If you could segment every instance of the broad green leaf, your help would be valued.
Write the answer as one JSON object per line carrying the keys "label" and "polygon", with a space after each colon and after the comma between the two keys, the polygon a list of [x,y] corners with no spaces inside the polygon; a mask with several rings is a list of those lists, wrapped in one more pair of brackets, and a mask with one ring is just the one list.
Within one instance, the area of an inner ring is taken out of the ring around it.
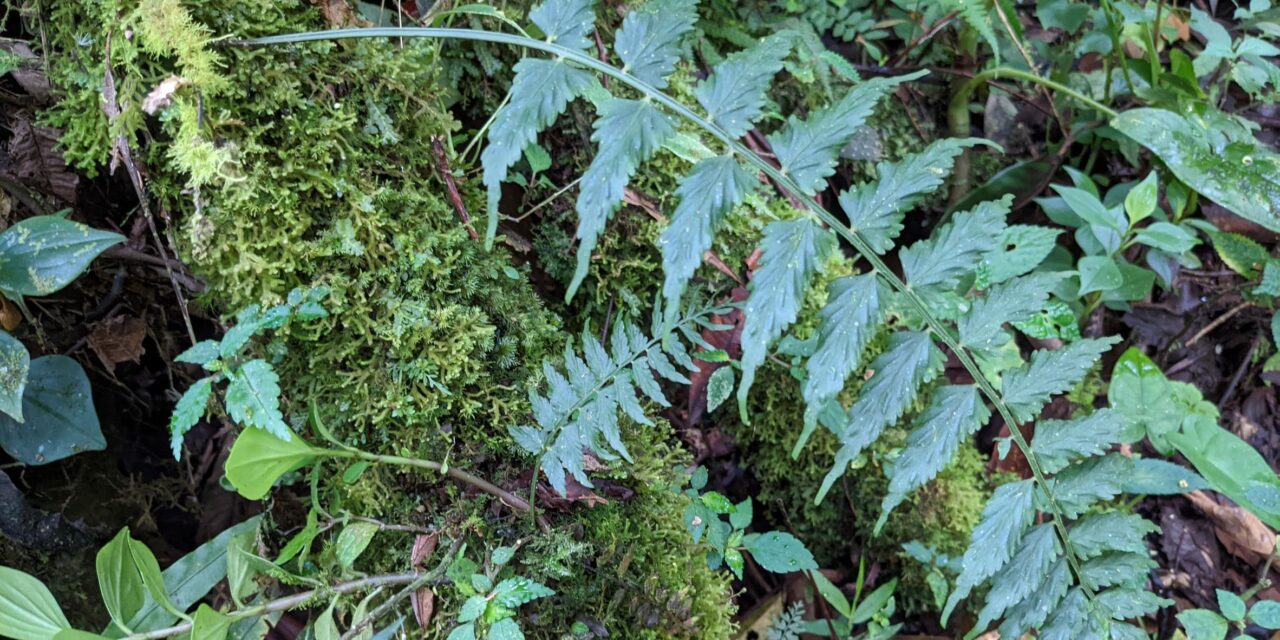
{"label": "broad green leaf", "polygon": [[969,310],[957,320],[957,330],[962,344],[978,352],[994,352],[1008,343],[1012,336],[1003,327],[1005,323],[1016,323],[1028,321],[1043,308],[1053,287],[1061,280],[1062,275],[1053,273],[1035,273],[994,285],[985,297],[973,299]]}
{"label": "broad green leaf", "polygon": [[875,527],[877,532],[882,528],[892,510],[902,502],[909,493],[926,484],[951,462],[961,444],[982,426],[991,416],[976,387],[971,385],[943,387],[933,393],[928,407],[915,421],[915,428],[909,435],[902,451],[892,463],[889,474],[890,481],[888,492],[882,502],[880,515]]}
{"label": "broad green leaf", "polygon": [[1031,421],[1051,396],[1066,391],[1079,382],[1102,354],[1109,350],[1119,340],[1118,336],[1098,339],[1084,339],[1068,344],[1057,350],[1036,350],[1032,355],[1028,364],[1023,367],[1007,372],[1003,379],[1002,396],[1019,421]]}
{"label": "broad green leaf", "polygon": [[1023,533],[1034,515],[1033,502],[1035,486],[1031,480],[1024,480],[999,486],[985,505],[981,520],[973,530],[971,542],[963,557],[961,572],[957,579],[956,586],[943,611],[942,618],[944,625],[958,603],[970,594],[974,588],[1001,570],[1008,562],[1014,550],[1023,538]]}
{"label": "broad green leaf", "polygon": [[923,76],[924,72],[890,78],[875,78],[864,81],[850,89],[839,102],[813,114],[806,120],[799,120],[793,116],[789,118],[785,127],[769,136],[769,141],[784,173],[793,179],[806,195],[813,195],[824,188],[826,178],[833,174],[839,151],[871,114],[879,100],[896,86]]}
{"label": "broad green leaf", "polygon": [[0,566],[0,632],[16,640],[52,640],[61,630],[69,629],[70,625],[58,604],[46,586],[37,578],[15,569]]}
{"label": "broad green leaf", "polygon": [[108,248],[125,240],[118,234],[97,230],[57,216],[38,216],[21,221],[0,233],[0,291],[10,298],[19,299],[23,296],[43,296],[59,291],[82,273],[95,258]]}
{"label": "broad green leaf", "polygon": [[920,241],[899,252],[905,280],[915,290],[932,287],[945,290],[956,288],[961,278],[975,271],[982,256],[994,250],[999,236],[1005,227],[1005,219],[1012,201],[1012,196],[1005,196],[1002,200],[981,203],[972,210],[954,214],[949,222],[935,231],[930,239]]}
{"label": "broad green leaf", "polygon": [[103,636],[96,634],[74,629],[62,629],[53,638],[53,640],[105,640]]}
{"label": "broad green leaf", "polygon": [[1080,258],[1078,265],[1080,284],[1079,294],[1083,295],[1098,291],[1109,291],[1121,287],[1124,283],[1124,277],[1115,259],[1109,256],[1092,256]]}
{"label": "broad green leaf", "polygon": [[1069,541],[1077,554],[1084,558],[1093,558],[1112,551],[1132,553],[1146,555],[1147,549],[1144,539],[1145,535],[1161,530],[1156,525],[1136,514],[1111,511],[1088,514],[1074,523],[1068,534]]}
{"label": "broad green leaf", "polygon": [[[598,81],[589,72],[570,66],[566,61],[525,58],[514,65],[515,71],[508,104],[496,113],[488,134],[488,145],[482,153],[483,181],[487,190],[487,214],[486,246],[491,247],[496,233],[501,186],[511,166],[519,160],[524,148],[535,142],[539,132],[552,124],[565,109],[570,102],[598,85]],[[565,45],[570,47],[584,39],[591,25],[581,26],[568,16],[578,16],[585,7],[586,17],[592,18],[591,3],[578,0],[553,0],[532,11],[530,15],[536,21],[541,10],[548,21],[546,27],[571,41]]]}
{"label": "broad green leaf", "polygon": [[993,621],[999,619],[1006,610],[1017,605],[1037,590],[1049,576],[1051,566],[1062,552],[1052,523],[1035,525],[1024,536],[1010,560],[993,578],[983,607],[979,613],[975,629],[984,629]]}
{"label": "broad green leaf", "polygon": [[1136,240],[1148,246],[1154,247],[1178,255],[1191,251],[1199,243],[1194,235],[1182,227],[1166,222],[1156,222],[1146,227],[1138,230],[1135,236]]}
{"label": "broad green leaf", "polygon": [[1074,213],[1087,223],[1110,229],[1122,234],[1126,231],[1127,227],[1122,214],[1118,216],[1115,212],[1109,209],[1094,195],[1082,189],[1057,185],[1052,185],[1053,189],[1059,194]]}
{"label": "broad green leaf", "polygon": [[583,50],[592,45],[590,34],[594,31],[595,15],[594,10],[595,0],[546,0],[529,11],[529,18],[545,35],[548,41],[570,49]]}
{"label": "broad green leaf", "polygon": [[141,576],[135,566],[129,543],[129,532],[126,527],[120,531],[114,539],[100,549],[96,557],[95,565],[101,596],[107,610],[113,621],[125,628],[141,609],[148,593]]}
{"label": "broad green leaf", "polygon": [[1190,609],[1179,612],[1176,616],[1182,626],[1188,640],[1225,640],[1229,629],[1228,622],[1216,612],[1204,609]]}
{"label": "broad green leaf", "polygon": [[805,402],[804,427],[791,455],[796,457],[817,424],[818,416],[843,388],[849,375],[860,368],[862,355],[870,341],[876,336],[883,321],[880,299],[880,285],[874,273],[839,278],[829,285],[827,302],[820,314],[817,348],[806,364],[807,374],[803,383],[803,395]]}
{"label": "broad green leaf", "polygon": [[346,525],[339,534],[335,544],[335,555],[341,567],[345,569],[351,568],[355,562],[365,551],[380,528],[376,523],[357,521]]}
{"label": "broad green leaf", "polygon": [[230,618],[205,604],[201,604],[194,615],[191,636],[191,640],[223,640],[227,638],[231,623]]}
{"label": "broad green leaf", "polygon": [[205,377],[192,384],[179,400],[170,419],[171,446],[175,459],[179,459],[182,447],[186,433],[204,416],[212,389],[212,377]]}
{"label": "broad green leaf", "polygon": [[[228,590],[229,594],[238,607],[243,607],[243,600],[257,590],[258,585],[254,578],[257,574],[254,559],[254,545],[256,538],[256,531],[246,531],[230,538],[227,544],[225,565]],[[308,513],[307,527],[289,542],[288,547],[294,547],[300,538],[302,546],[309,545],[318,534],[317,517],[314,510]],[[302,550],[294,551],[287,549],[281,551],[280,557],[292,557]],[[277,559],[277,565],[287,561]]]}
{"label": "broad green leaf", "polygon": [[1235,622],[1243,622],[1245,618],[1247,607],[1246,603],[1237,595],[1229,591],[1221,589],[1215,589],[1219,610],[1227,620]]}
{"label": "broad green leaf", "polygon": [[251,500],[259,500],[266,496],[279,478],[287,472],[310,463],[317,455],[316,450],[295,435],[286,441],[258,429],[246,429],[236,438],[225,466],[225,476],[241,495]]}
{"label": "broad green leaf", "polygon": [[487,640],[524,640],[525,637],[518,624],[514,618],[504,618],[491,625],[488,630]]}
{"label": "broad green leaf", "polygon": [[932,380],[942,369],[945,357],[932,341],[927,333],[916,331],[894,333],[890,336],[886,350],[868,367],[875,372],[863,386],[857,400],[848,413],[848,422],[840,434],[841,447],[837,453],[832,469],[824,479],[814,499],[819,503],[849,465],[863,450],[877,439],[886,427],[896,423],[910,407],[922,385]]}
{"label": "broad green leaf", "polygon": [[1248,618],[1253,623],[1270,630],[1280,629],[1280,602],[1269,600],[1258,600],[1249,611]]}
{"label": "broad green leaf", "polygon": [[242,365],[230,378],[225,397],[226,409],[231,418],[241,425],[261,429],[284,441],[292,437],[279,409],[280,393],[279,378],[270,365],[265,360],[255,359]]}
{"label": "broad green leaf", "polygon": [[759,182],[731,156],[716,156],[698,162],[681,181],[675,192],[679,200],[668,226],[664,230],[659,241],[662,250],[664,278],[663,294],[670,312],[678,310],[680,300],[686,285],[702,262],[703,256],[712,246],[713,238],[727,213],[742,202]]}
{"label": "broad green leaf", "polygon": [[1279,487],[1280,482],[1265,459],[1248,443],[1208,419],[1187,421],[1183,423],[1181,432],[1167,435],[1169,442],[1192,463],[1204,479],[1216,490],[1224,494],[1259,517],[1264,523],[1274,528],[1280,527],[1280,510],[1265,508],[1250,497],[1249,490],[1251,483]]}
{"label": "broad green leaf", "polygon": [[1124,200],[1124,207],[1131,226],[1153,214],[1158,204],[1158,177],[1156,171],[1150,171],[1146,177],[1129,191]]}
{"label": "broad green leaf", "polygon": [[712,120],[734,138],[740,138],[749,131],[753,123],[762,113],[765,103],[766,93],[773,78],[782,68],[782,61],[791,51],[791,37],[783,32],[768,37],[750,49],[733,54],[714,68],[710,76],[694,89],[694,96],[706,111]]}
{"label": "broad green leaf", "polygon": [[1173,112],[1154,108],[1139,108],[1125,111],[1112,119],[1111,126],[1146,147],[1162,160],[1181,182],[1240,216],[1274,231],[1280,231],[1280,156],[1268,150],[1260,144],[1226,143],[1212,133],[1207,123],[1198,116],[1185,117]]}
{"label": "broad green leaf", "polygon": [[30,354],[22,343],[7,332],[0,330],[0,411],[21,423],[23,421],[22,400],[28,380],[30,365]]}
{"label": "broad green leaf", "polygon": [[693,29],[697,16],[695,0],[653,0],[626,15],[615,37],[614,50],[623,63],[622,70],[634,76],[641,81],[657,89],[664,89],[667,85],[666,78],[674,69],[679,57],[679,46],[681,38]]}
{"label": "broad green leaf", "polygon": [[997,243],[997,248],[985,256],[978,269],[979,277],[986,283],[999,283],[1030,272],[1043,262],[1056,245],[1056,238],[1063,232],[1059,229],[1032,225],[1010,225],[1003,230]]}
{"label": "broad green leaf", "polygon": [[652,102],[624,99],[609,99],[600,106],[592,139],[597,145],[597,151],[591,163],[582,176],[580,193],[576,205],[579,222],[576,235],[579,242],[575,272],[566,294],[566,301],[571,299],[586,276],[592,252],[609,219],[622,202],[625,188],[640,164],[650,158],[675,131],[671,118],[665,114]]}
{"label": "broad green leaf", "polygon": [[337,599],[333,599],[327,608],[315,618],[312,624],[312,635],[315,640],[340,640],[341,635],[338,630],[334,616],[334,611],[337,604]]}
{"label": "broad green leaf", "polygon": [[764,534],[752,534],[742,538],[745,548],[762,568],[773,573],[782,574],[799,571],[816,570],[818,566],[812,555],[805,547],[802,542],[787,532],[772,531]]}
{"label": "broad green leaf", "polygon": [[149,548],[141,542],[132,538],[126,527],[122,532],[134,566],[152,602],[156,603],[166,611],[175,616],[180,616],[184,612],[179,609],[169,596],[165,581],[157,560]]}
{"label": "broad green leaf", "polygon": [[1155,283],[1156,274],[1151,270],[1119,260],[1117,266],[1121,276],[1120,286],[1102,293],[1103,302],[1122,302],[1142,300],[1148,297]]}
{"label": "broad green leaf", "polygon": [[1209,484],[1195,472],[1180,465],[1156,458],[1135,459],[1131,475],[1124,480],[1123,493],[1137,495],[1175,495],[1210,488]]}
{"label": "broad green leaf", "polygon": [[765,229],[761,247],[762,253],[759,267],[751,281],[750,294],[744,306],[745,320],[741,340],[742,352],[741,361],[742,375],[737,392],[740,415],[747,422],[747,401],[757,368],[764,362],[769,347],[795,320],[809,285],[809,279],[833,248],[835,244],[832,234],[807,217],[770,223]]}
{"label": "broad green leaf", "polygon": [[1168,447],[1164,440],[1165,433],[1178,427],[1186,410],[1173,397],[1173,387],[1154,362],[1136,347],[1130,347],[1115,364],[1108,390],[1108,399],[1111,407],[1131,422],[1139,434],[1150,436],[1153,443],[1163,452],[1168,453]]}
{"label": "broad green leaf", "polygon": [[942,185],[953,167],[955,158],[967,148],[986,142],[979,139],[949,139],[937,140],[919,153],[909,155],[897,162],[882,162],[877,165],[877,180],[856,185],[840,195],[839,202],[853,229],[865,239],[876,252],[883,253],[894,247],[894,240],[901,231],[904,212],[912,206],[919,197],[933,192]]}
{"label": "broad green leaf", "polygon": [[73,359],[58,354],[38,358],[30,362],[29,379],[22,398],[24,422],[20,424],[8,415],[0,415],[0,446],[11,456],[27,465],[41,465],[60,460],[81,452],[103,450],[106,445],[94,407],[90,382],[80,365]]}
{"label": "broad green leaf", "polygon": [[1088,416],[1071,420],[1041,420],[1036,423],[1034,437],[1031,443],[1031,449],[1038,459],[1045,473],[1052,474],[1064,469],[1073,461],[1081,458],[1100,455],[1108,450],[1115,444],[1126,441],[1125,435],[1129,428],[1123,417],[1109,409],[1101,409]]}
{"label": "broad green leaf", "polygon": [[491,594],[492,599],[498,604],[509,609],[515,609],[536,599],[549,597],[555,594],[553,590],[538,582],[524,577],[514,577],[505,579],[498,583]]}
{"label": "broad green leaf", "polygon": [[709,379],[707,387],[707,412],[713,412],[726,400],[732,395],[735,377],[733,368],[728,366],[717,368]]}

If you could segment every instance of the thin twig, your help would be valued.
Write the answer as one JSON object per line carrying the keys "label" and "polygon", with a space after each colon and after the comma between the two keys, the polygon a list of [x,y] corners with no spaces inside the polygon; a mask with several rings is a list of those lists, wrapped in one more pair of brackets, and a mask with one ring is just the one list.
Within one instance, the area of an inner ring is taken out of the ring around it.
{"label": "thin twig", "polygon": [[463,224],[472,240],[479,240],[479,236],[472,226],[470,218],[448,162],[442,136],[434,135],[431,139],[432,146],[436,161],[436,167],[445,185],[448,196],[460,220]]}
{"label": "thin twig", "polygon": [[1254,351],[1258,346],[1263,337],[1263,333],[1259,332],[1252,341],[1244,357],[1229,383],[1227,388],[1218,402],[1216,406],[1220,410],[1228,403],[1233,396],[1246,371],[1249,369],[1252,363],[1251,356]]}
{"label": "thin twig", "polygon": [[1205,336],[1245,309],[1253,306],[1253,302],[1249,301],[1245,301],[1240,303],[1212,321],[1191,337],[1184,345],[1184,347],[1189,347],[1193,345]]}

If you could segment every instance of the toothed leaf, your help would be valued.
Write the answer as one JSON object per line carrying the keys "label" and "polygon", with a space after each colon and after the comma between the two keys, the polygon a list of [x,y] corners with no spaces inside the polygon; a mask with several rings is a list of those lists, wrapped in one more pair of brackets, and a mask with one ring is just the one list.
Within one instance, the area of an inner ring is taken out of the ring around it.
{"label": "toothed leaf", "polygon": [[592,44],[590,36],[594,29],[595,15],[594,10],[595,0],[546,0],[529,12],[529,17],[547,37],[547,41],[575,50],[584,50]]}
{"label": "toothed leaf", "polygon": [[665,77],[673,71],[678,60],[680,39],[692,29],[697,19],[696,4],[695,0],[652,0],[641,8],[626,15],[615,39],[614,48],[623,65],[623,69],[641,81],[661,90],[667,86]]}
{"label": "toothed leaf", "polygon": [[1144,538],[1146,534],[1159,531],[1159,527],[1139,515],[1119,512],[1092,513],[1075,522],[1068,534],[1068,538],[1077,554],[1084,558],[1092,558],[1111,551],[1145,554],[1147,550]]}
{"label": "toothed leaf", "polygon": [[985,297],[974,299],[969,311],[958,319],[957,326],[961,343],[977,351],[994,351],[1005,345],[1011,337],[1003,327],[1005,323],[1024,322],[1040,311],[1048,299],[1049,292],[1063,276],[1057,274],[1045,273],[1035,273],[993,286]]}
{"label": "toothed leaf", "polygon": [[1145,590],[1129,588],[1116,588],[1098,594],[1095,601],[1101,611],[1115,620],[1121,620],[1139,618],[1155,612],[1160,608],[1171,605],[1172,601]]}
{"label": "toothed leaf", "polygon": [[1101,501],[1109,500],[1120,494],[1124,482],[1132,469],[1133,463],[1130,459],[1118,454],[1110,454],[1099,458],[1091,458],[1080,463],[1066,468],[1052,479],[1052,493],[1057,504],[1065,515],[1070,518],[1076,518],[1088,508]]}
{"label": "toothed leaf", "polygon": [[840,195],[839,201],[853,228],[880,254],[894,247],[893,241],[902,230],[903,213],[915,203],[919,196],[931,193],[944,183],[954,164],[954,160],[964,149],[985,142],[979,139],[942,139],[931,144],[922,151],[908,156],[896,162],[882,162],[877,165],[878,180],[857,185]]}
{"label": "toothed leaf", "polygon": [[1055,473],[1067,467],[1072,461],[1082,458],[1100,455],[1111,448],[1115,444],[1123,441],[1128,426],[1123,417],[1109,409],[1101,409],[1088,416],[1069,421],[1059,420],[1041,420],[1036,425],[1034,438],[1031,444],[1032,450],[1039,460],[1044,472],[1050,474]]}
{"label": "toothed leaf", "polygon": [[1000,638],[1021,638],[1026,631],[1041,626],[1067,593],[1072,584],[1072,578],[1066,558],[1059,558],[1049,571],[1042,583],[1021,602],[1008,610],[999,628]]}
{"label": "toothed leaf", "polygon": [[1108,553],[1082,563],[1081,576],[1084,582],[1095,590],[1114,586],[1125,586],[1141,588],[1145,583],[1150,571],[1158,566],[1156,562],[1144,554],[1132,553]]}
{"label": "toothed leaf", "polygon": [[712,74],[695,88],[694,96],[715,122],[734,138],[740,138],[750,130],[753,122],[761,115],[765,102],[765,94],[773,78],[783,67],[782,61],[789,54],[791,47],[791,37],[786,34],[774,34],[751,49],[733,54],[714,68]]}
{"label": "toothed leaf", "polygon": [[1038,350],[1033,353],[1028,364],[1004,374],[1002,392],[1005,403],[1013,410],[1015,418],[1021,421],[1033,420],[1052,395],[1064,392],[1079,382],[1101,355],[1120,339],[1114,336],[1098,339],[1082,339],[1055,350]]}
{"label": "toothed leaf", "polygon": [[717,156],[697,162],[675,191],[679,200],[668,226],[663,232],[659,241],[663,256],[664,283],[663,292],[669,309],[677,309],[686,284],[702,262],[703,255],[712,247],[714,235],[727,213],[742,202],[759,182],[731,156]]}
{"label": "toothed leaf", "polygon": [[884,321],[880,303],[880,285],[874,273],[836,279],[829,287],[828,302],[821,311],[817,347],[806,365],[807,375],[803,384],[803,395],[806,405],[803,431],[793,453],[797,454],[816,425],[818,416],[843,388],[849,375],[860,368],[862,354]]}
{"label": "toothed leaf", "polygon": [[998,618],[1008,609],[1020,603],[1040,587],[1046,579],[1053,562],[1057,559],[1061,551],[1053,525],[1046,523],[1031,528],[1024,537],[1010,560],[993,578],[983,607],[980,612],[976,627],[982,629]]}
{"label": "toothed leaf", "polygon": [[963,557],[961,572],[957,579],[955,589],[947,602],[942,615],[944,624],[957,604],[975,588],[1005,566],[1035,513],[1032,507],[1035,485],[1031,479],[998,486],[984,508],[982,518],[974,528],[970,544]]}
{"label": "toothed leaf", "polygon": [[930,239],[920,241],[899,253],[906,282],[914,289],[934,288],[948,290],[955,288],[963,276],[973,273],[983,255],[995,248],[998,236],[1005,226],[1005,221],[1013,196],[1006,196],[998,201],[983,202],[970,211],[956,213],[949,223],[936,230]]}

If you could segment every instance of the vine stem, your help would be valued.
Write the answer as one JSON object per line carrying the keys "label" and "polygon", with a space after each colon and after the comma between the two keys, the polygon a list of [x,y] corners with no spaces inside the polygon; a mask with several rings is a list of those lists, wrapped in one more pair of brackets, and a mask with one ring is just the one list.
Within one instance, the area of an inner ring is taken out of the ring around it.
{"label": "vine stem", "polygon": [[[934,317],[923,300],[891,270],[869,243],[853,228],[828,211],[783,171],[774,167],[718,125],[707,120],[684,104],[625,72],[582,52],[552,43],[511,34],[469,29],[441,28],[354,28],[280,35],[228,42],[240,46],[258,46],[362,38],[420,37],[447,40],[482,41],[539,50],[615,79],[665,107],[673,113],[707,131],[734,153],[758,169],[806,206],[809,212],[852,246],[867,261],[882,280],[908,300],[925,321],[933,335],[955,354],[1010,429],[1013,440],[1027,459],[1035,480],[1044,491],[1052,519],[1073,572],[1080,576],[1079,559],[1068,537],[1062,510],[1051,492],[1047,491],[1047,478],[1038,460],[1018,427],[1019,423],[1000,395],[979,369],[972,357],[940,321]],[[954,96],[953,101],[970,95],[975,87],[988,80],[1003,77],[1033,82],[1072,97],[1113,118],[1117,112],[1066,86],[1034,74],[1013,69],[997,68],[977,74]],[[1093,589],[1082,581],[1080,585],[1091,602],[1095,596]]]}

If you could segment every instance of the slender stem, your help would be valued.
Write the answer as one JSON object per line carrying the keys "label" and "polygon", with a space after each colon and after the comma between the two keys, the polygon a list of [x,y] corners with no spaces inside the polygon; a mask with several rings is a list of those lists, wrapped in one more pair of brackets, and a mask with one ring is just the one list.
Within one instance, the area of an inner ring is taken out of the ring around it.
{"label": "slender stem", "polygon": [[[233,44],[249,46],[283,44],[350,38],[382,38],[402,36],[481,41],[520,46],[549,53],[617,80],[625,84],[711,134],[735,154],[758,169],[803,203],[812,215],[829,227],[856,250],[891,288],[903,295],[926,322],[932,334],[954,353],[1010,428],[1013,439],[1026,457],[1036,482],[1044,489],[1048,486],[1046,476],[1038,460],[1018,428],[1019,424],[999,393],[985,377],[972,357],[931,312],[926,303],[891,270],[875,250],[859,233],[823,207],[789,176],[769,163],[719,126],[709,121],[682,103],[625,72],[581,52],[551,43],[508,34],[464,29],[418,28],[358,28],[291,34],[238,41]],[[1110,117],[1117,115],[1116,111],[1061,84],[1028,72],[1001,68],[980,73],[970,80],[970,90],[989,79],[1005,77],[1037,83],[1074,98]],[[1079,558],[1068,537],[1062,511],[1051,492],[1045,491],[1049,509],[1073,571],[1080,576]],[[1081,587],[1091,601],[1094,595],[1091,588],[1082,583]]]}
{"label": "slender stem", "polygon": [[984,71],[974,75],[953,97],[953,106],[958,101],[966,104],[974,90],[988,81],[1003,78],[1015,79],[1030,82],[1050,89],[1057,93],[1068,96],[1096,110],[1109,118],[1117,116],[1119,112],[1067,86],[1034,73],[1005,67],[1001,67]]}

